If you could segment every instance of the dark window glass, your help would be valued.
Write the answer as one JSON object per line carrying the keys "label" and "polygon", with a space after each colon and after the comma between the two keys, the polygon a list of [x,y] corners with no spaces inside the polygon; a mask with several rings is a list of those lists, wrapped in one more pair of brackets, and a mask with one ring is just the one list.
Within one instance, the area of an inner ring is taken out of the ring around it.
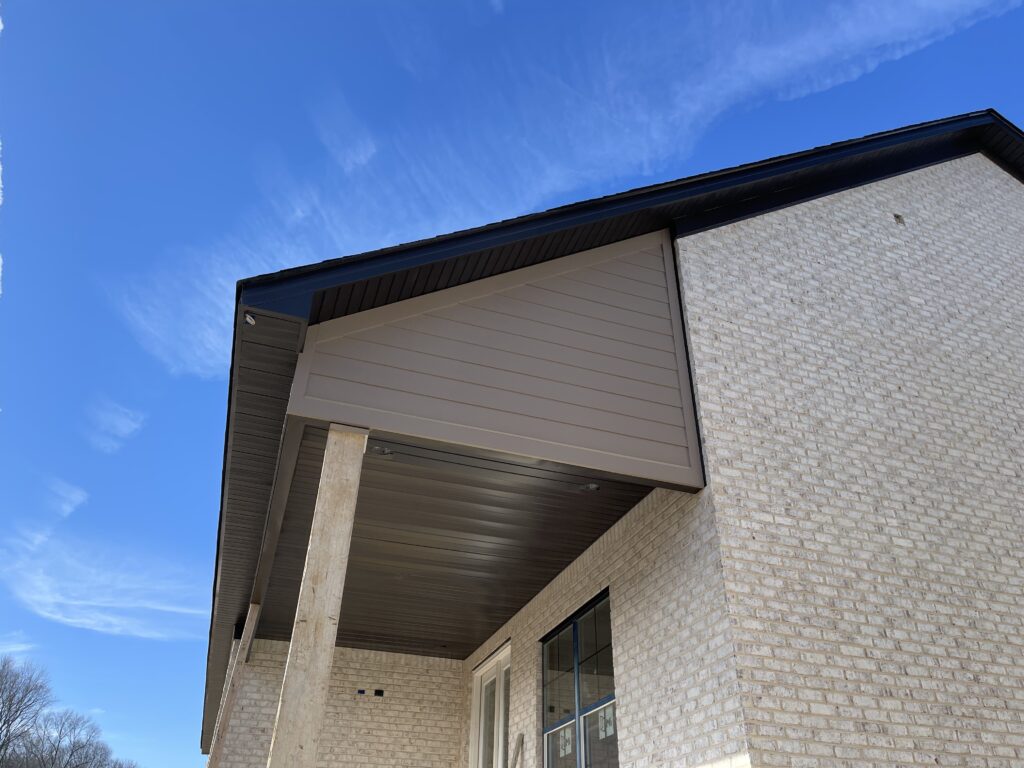
{"label": "dark window glass", "polygon": [[615,725],[614,682],[609,601],[607,597],[580,614],[543,644],[543,719],[546,768],[617,768],[617,738]]}
{"label": "dark window glass", "polygon": [[578,621],[579,652],[581,699],[580,704],[583,709],[614,693],[614,676],[612,662],[609,604],[607,598],[582,616]]}
{"label": "dark window glass", "polygon": [[577,768],[577,757],[576,730],[575,723],[573,722],[546,734],[546,768]]}
{"label": "dark window glass", "polygon": [[617,768],[618,764],[617,749],[617,738],[615,724],[615,706],[614,702],[595,710],[584,717],[585,759],[585,768]]}
{"label": "dark window glass", "polygon": [[544,645],[544,673],[543,677],[544,709],[544,727],[550,726],[575,714],[575,695],[573,641],[573,629],[571,624]]}

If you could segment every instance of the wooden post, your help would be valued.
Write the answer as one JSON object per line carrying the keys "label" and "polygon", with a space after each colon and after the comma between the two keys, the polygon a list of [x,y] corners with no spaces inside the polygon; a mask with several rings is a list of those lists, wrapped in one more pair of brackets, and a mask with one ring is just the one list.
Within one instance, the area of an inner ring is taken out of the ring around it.
{"label": "wooden post", "polygon": [[509,762],[510,768],[519,768],[520,759],[522,754],[522,750],[524,741],[524,736],[521,732],[516,739],[515,747],[510,764]]}
{"label": "wooden post", "polygon": [[363,456],[367,437],[366,431],[332,424],[328,436],[292,633],[268,760],[267,768],[314,768],[323,716],[325,712],[337,634],[338,622],[350,547]]}
{"label": "wooden post", "polygon": [[223,693],[213,735],[207,768],[218,768],[223,758],[225,738],[244,673],[244,669],[258,622],[260,613],[260,604],[250,603],[238,647],[230,668],[227,684]]}

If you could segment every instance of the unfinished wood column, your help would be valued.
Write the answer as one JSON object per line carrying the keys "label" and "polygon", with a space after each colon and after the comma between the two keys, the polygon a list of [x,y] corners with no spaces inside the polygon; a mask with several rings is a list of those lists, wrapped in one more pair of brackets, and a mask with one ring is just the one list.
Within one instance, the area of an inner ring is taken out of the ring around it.
{"label": "unfinished wood column", "polygon": [[260,604],[250,603],[242,633],[228,676],[228,680],[222,696],[220,708],[216,721],[207,768],[219,768],[223,759],[225,739],[233,713],[235,704],[244,674],[245,667],[258,622],[261,609]]}
{"label": "unfinished wood column", "polygon": [[366,431],[332,424],[328,435],[305,563],[268,761],[267,768],[314,768],[323,716],[325,711],[338,628],[338,621],[350,548],[361,468],[367,435]]}

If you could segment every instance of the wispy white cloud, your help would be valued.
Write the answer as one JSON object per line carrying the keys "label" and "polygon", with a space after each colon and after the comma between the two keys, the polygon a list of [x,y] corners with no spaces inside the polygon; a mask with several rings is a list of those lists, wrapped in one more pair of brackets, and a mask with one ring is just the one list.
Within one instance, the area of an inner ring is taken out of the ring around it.
{"label": "wispy white cloud", "polygon": [[12,631],[4,634],[0,634],[0,655],[17,655],[25,653],[31,650],[35,647],[28,639],[24,632],[20,631]]}
{"label": "wispy white cloud", "polygon": [[30,550],[21,552],[4,571],[4,578],[15,597],[27,608],[42,617],[64,624],[103,633],[155,639],[195,638],[200,637],[204,612],[200,598],[183,574],[176,574],[170,568],[156,568],[153,563],[124,557],[83,541],[66,541],[51,537]]}
{"label": "wispy white cloud", "polygon": [[17,538],[7,542],[0,574],[13,595],[28,609],[41,617],[67,625],[103,633],[155,639],[200,638],[204,613],[202,598],[192,578],[170,565],[157,563],[151,558],[131,557],[92,542],[52,534]]}
{"label": "wispy white cloud", "polygon": [[31,522],[16,528],[16,532],[0,543],[0,579],[24,607],[41,617],[67,625],[103,633],[155,639],[199,638],[203,632],[204,596],[193,575],[180,568],[144,553],[127,553],[107,543],[74,536],[66,530],[65,520],[88,499],[88,495],[82,488],[55,479],[50,486],[52,513],[34,516]]}
{"label": "wispy white cloud", "polygon": [[89,427],[88,438],[93,447],[105,453],[113,453],[120,449],[124,442],[141,429],[146,418],[144,413],[124,406],[110,400],[105,399],[92,406],[89,415]]}
{"label": "wispy white cloud", "polygon": [[374,138],[354,115],[343,96],[335,94],[324,103],[313,115],[319,139],[339,168],[346,174],[351,174],[354,170],[367,164],[378,151]]}
{"label": "wispy white cloud", "polygon": [[320,258],[321,250],[311,248],[300,240],[305,234],[301,210],[293,206],[288,215],[293,221],[283,217],[254,216],[250,223],[241,225],[239,234],[230,234],[207,248],[183,253],[173,266],[166,266],[133,279],[124,287],[118,302],[130,329],[140,343],[174,374],[190,374],[205,378],[224,376],[230,353],[232,314],[236,281],[241,278]]}
{"label": "wispy white cloud", "polygon": [[1021,0],[876,0],[782,4],[737,0],[720,3],[667,3],[657,8],[627,4],[581,14],[570,37],[561,28],[536,26],[528,39],[510,34],[496,38],[487,58],[468,60],[434,40],[425,15],[393,18],[403,33],[388,37],[394,58],[416,81],[416,89],[443,98],[443,108],[401,112],[388,123],[367,123],[340,95],[329,96],[309,115],[328,162],[318,176],[296,180],[282,173],[262,209],[231,227],[220,240],[177,255],[176,264],[136,277],[123,293],[121,309],[140,342],[173,372],[210,377],[225,375],[229,358],[235,281],[242,277],[470,226],[561,203],[580,194],[612,191],[620,179],[659,176],[668,162],[688,156],[697,141],[726,111],[768,100],[793,99],[849,82],[970,26],[1019,6]]}
{"label": "wispy white cloud", "polygon": [[60,479],[54,478],[50,484],[51,504],[61,518],[67,518],[79,507],[88,500],[88,494],[84,489]]}

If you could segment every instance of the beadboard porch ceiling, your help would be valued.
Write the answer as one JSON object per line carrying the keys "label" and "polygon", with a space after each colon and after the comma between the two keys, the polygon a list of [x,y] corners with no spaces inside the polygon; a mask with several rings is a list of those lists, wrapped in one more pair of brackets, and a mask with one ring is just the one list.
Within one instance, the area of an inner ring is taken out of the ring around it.
{"label": "beadboard porch ceiling", "polygon": [[[340,616],[337,644],[341,646],[464,659],[652,489],[648,486],[544,462],[395,437],[371,435],[363,465],[350,558]],[[290,637],[315,502],[327,432],[325,425],[297,424],[303,430],[257,633],[258,637],[284,640]]]}

